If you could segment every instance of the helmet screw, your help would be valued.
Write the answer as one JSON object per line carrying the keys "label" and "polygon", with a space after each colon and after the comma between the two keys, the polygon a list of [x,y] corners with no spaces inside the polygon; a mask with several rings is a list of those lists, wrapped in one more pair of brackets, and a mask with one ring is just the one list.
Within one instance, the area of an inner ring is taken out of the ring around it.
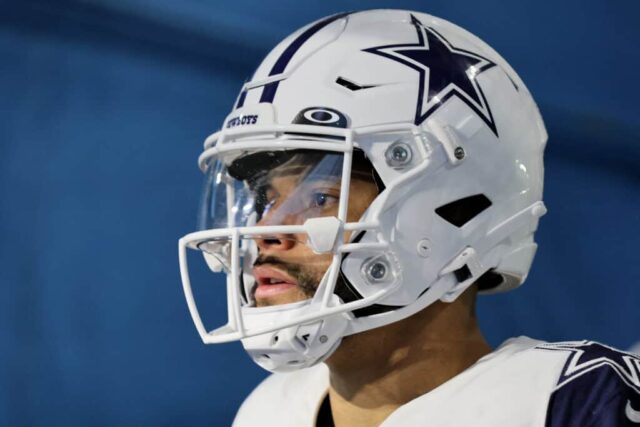
{"label": "helmet screw", "polygon": [[385,155],[388,165],[394,168],[401,168],[407,165],[411,162],[412,158],[412,152],[411,147],[407,144],[403,142],[396,142],[389,147],[386,152]]}
{"label": "helmet screw", "polygon": [[321,335],[319,338],[320,343],[324,343],[323,344],[327,342],[328,341],[328,337],[325,335]]}
{"label": "helmet screw", "polygon": [[407,157],[408,158],[409,154],[407,150],[403,147],[401,146],[397,146],[393,148],[392,152],[392,156],[393,160],[402,163],[406,162]]}
{"label": "helmet screw", "polygon": [[454,151],[454,156],[457,158],[455,159],[462,160],[465,156],[466,154],[464,148],[459,146],[460,147],[456,147]]}
{"label": "helmet screw", "polygon": [[379,281],[381,280],[386,276],[387,270],[386,266],[382,263],[380,262],[376,262],[372,264],[369,267],[367,272],[371,279],[375,281]]}
{"label": "helmet screw", "polygon": [[430,255],[431,247],[430,249],[431,244],[429,240],[427,239],[423,239],[418,242],[417,247],[417,252],[420,256],[424,258],[428,258]]}

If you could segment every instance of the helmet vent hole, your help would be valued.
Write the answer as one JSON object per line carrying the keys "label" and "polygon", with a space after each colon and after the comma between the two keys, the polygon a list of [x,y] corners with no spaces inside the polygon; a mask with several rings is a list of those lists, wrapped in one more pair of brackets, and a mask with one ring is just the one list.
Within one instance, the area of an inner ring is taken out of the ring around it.
{"label": "helmet vent hole", "polygon": [[356,83],[352,81],[350,81],[342,77],[338,77],[336,81],[337,84],[346,88],[352,91],[356,91],[375,87],[375,85],[361,85]]}
{"label": "helmet vent hole", "polygon": [[460,228],[483,211],[490,207],[492,203],[484,194],[477,194],[454,201],[442,206],[438,207],[435,211],[438,215],[448,222]]}

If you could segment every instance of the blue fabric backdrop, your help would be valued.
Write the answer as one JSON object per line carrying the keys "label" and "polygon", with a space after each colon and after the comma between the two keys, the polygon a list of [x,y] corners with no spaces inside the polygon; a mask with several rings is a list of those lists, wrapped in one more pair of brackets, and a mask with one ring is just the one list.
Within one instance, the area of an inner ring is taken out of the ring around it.
{"label": "blue fabric backdrop", "polygon": [[456,22],[489,42],[514,66],[539,102],[549,130],[545,200],[549,209],[538,234],[540,250],[528,283],[517,292],[480,299],[479,316],[493,345],[518,333],[549,340],[593,338],[627,349],[640,339],[640,279],[636,250],[640,235],[640,136],[637,74],[640,67],[638,1],[439,1],[344,1],[340,2],[256,1],[237,2],[110,0],[24,0],[0,2],[0,383],[0,425],[38,426],[43,425],[228,425],[240,401],[266,373],[253,365],[238,344],[210,347],[201,345],[186,308],[180,285],[176,249],[178,237],[194,229],[201,177],[195,163],[203,138],[217,128],[231,106],[242,83],[265,53],[289,32],[310,21],[338,11],[391,6],[421,10]]}

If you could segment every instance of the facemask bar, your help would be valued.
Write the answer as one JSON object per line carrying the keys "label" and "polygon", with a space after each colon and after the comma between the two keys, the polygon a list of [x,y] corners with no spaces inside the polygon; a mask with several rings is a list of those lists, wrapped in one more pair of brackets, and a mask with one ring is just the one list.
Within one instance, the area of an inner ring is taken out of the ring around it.
{"label": "facemask bar", "polygon": [[[318,304],[317,309],[305,316],[297,317],[291,321],[258,329],[246,330],[242,322],[242,307],[239,282],[240,266],[240,235],[244,238],[269,234],[309,233],[308,228],[312,219],[302,226],[278,226],[238,228],[219,230],[207,230],[188,234],[179,240],[179,254],[183,287],[189,309],[199,334],[205,343],[217,343],[233,341],[273,331],[302,323],[312,322],[332,315],[355,310],[371,304],[385,295],[389,290],[382,290],[368,298],[337,306],[331,306],[331,301],[343,253],[362,250],[371,251],[384,251],[389,245],[383,241],[376,243],[349,243],[338,246],[332,258],[332,262],[320,284],[312,300],[263,308],[247,308],[251,310],[275,310],[288,309],[294,306],[307,305],[312,302]],[[196,248],[200,242],[220,237],[231,238],[231,255],[230,270],[227,275],[227,291],[229,320],[226,325],[208,333],[201,319],[194,299],[190,281],[187,259],[187,248]],[[375,231],[378,227],[378,223],[347,223],[342,226],[342,231]]]}
{"label": "facemask bar", "polygon": [[[312,299],[284,305],[260,308],[242,308],[239,281],[241,272],[240,259],[241,253],[240,240],[266,234],[304,234],[310,236],[318,232],[318,218],[311,218],[302,225],[285,225],[242,227],[232,227],[200,231],[188,234],[179,240],[179,255],[183,288],[189,309],[199,334],[205,343],[219,343],[233,341],[323,319],[331,316],[350,312],[374,303],[394,289],[386,288],[368,297],[348,303],[336,303],[334,291],[340,269],[343,254],[349,252],[364,251],[381,253],[389,247],[380,232],[377,217],[366,223],[345,223],[347,213],[354,137],[377,133],[408,132],[415,138],[416,146],[423,158],[429,157],[423,130],[416,125],[401,124],[397,125],[382,125],[351,129],[340,129],[306,125],[272,125],[226,130],[215,133],[205,140],[205,150],[197,160],[203,172],[210,157],[226,152],[259,149],[308,149],[339,152],[344,154],[338,213],[339,226],[336,241],[342,242],[344,232],[375,231],[378,236],[378,243],[336,243],[333,248],[332,262]],[[187,248],[197,249],[200,243],[216,239],[231,239],[230,270],[227,275],[227,293],[228,323],[208,333],[199,314],[192,292],[187,263]],[[276,325],[267,325],[249,330],[245,326],[242,315],[261,310],[290,310],[301,309],[300,315],[290,318]],[[253,136],[275,135],[294,132],[343,137],[341,141],[300,141],[283,139],[275,140],[237,140]],[[398,179],[398,183],[419,175],[427,168],[427,161]],[[228,189],[227,197],[233,197],[233,188]],[[229,211],[229,219],[234,216]],[[228,208],[233,204],[227,203]]]}

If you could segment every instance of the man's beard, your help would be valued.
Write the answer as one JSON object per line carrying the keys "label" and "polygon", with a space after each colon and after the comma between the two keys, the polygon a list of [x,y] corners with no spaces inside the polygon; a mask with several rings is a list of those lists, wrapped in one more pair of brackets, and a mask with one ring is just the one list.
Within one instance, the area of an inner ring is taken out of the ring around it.
{"label": "man's beard", "polygon": [[[276,266],[298,281],[298,286],[305,296],[310,299],[314,296],[325,271],[315,272],[311,268],[294,263],[286,262],[276,257],[259,255],[253,265],[256,266],[266,264]],[[351,286],[341,270],[340,269],[333,292],[345,303],[351,302],[356,300],[362,298]]]}
{"label": "man's beard", "polygon": [[284,261],[276,257],[259,255],[253,265],[253,267],[266,264],[279,268],[297,281],[297,285],[307,298],[311,298],[314,296],[322,276],[322,274],[318,277],[318,273],[313,271],[308,267],[297,264]]}

